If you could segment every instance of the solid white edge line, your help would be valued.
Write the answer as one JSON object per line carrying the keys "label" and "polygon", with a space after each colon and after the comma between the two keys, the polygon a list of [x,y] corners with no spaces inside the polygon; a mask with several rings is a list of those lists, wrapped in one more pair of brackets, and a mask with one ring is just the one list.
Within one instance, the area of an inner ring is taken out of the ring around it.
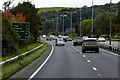
{"label": "solid white edge line", "polygon": [[105,50],[100,48],[101,50],[111,54],[116,56],[120,56],[119,55],[109,51]]}
{"label": "solid white edge line", "polygon": [[47,58],[37,70],[30,76],[28,80],[30,80],[39,72],[49,59],[53,53],[54,48],[52,44],[49,42],[52,46],[52,48],[51,52]]}

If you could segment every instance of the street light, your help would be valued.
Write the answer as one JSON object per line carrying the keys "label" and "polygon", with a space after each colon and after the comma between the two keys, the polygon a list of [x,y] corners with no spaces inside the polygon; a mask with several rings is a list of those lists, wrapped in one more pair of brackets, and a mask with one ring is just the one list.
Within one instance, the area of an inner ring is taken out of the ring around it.
{"label": "street light", "polygon": [[64,17],[68,16],[66,15],[61,15],[59,16],[63,17],[63,36],[64,34]]}
{"label": "street light", "polygon": [[73,21],[72,19],[73,17],[73,13],[77,13],[75,12],[67,12],[65,13],[70,13],[71,16],[70,21],[70,27],[71,35],[73,32],[72,21]]}
{"label": "street light", "polygon": [[91,33],[93,38],[93,0],[92,1],[92,32]]}
{"label": "street light", "polygon": [[110,0],[110,33],[109,37],[110,41],[109,40],[109,45],[111,45],[111,24],[112,26],[111,20],[112,22],[111,17],[111,8],[112,0]]}
{"label": "street light", "polygon": [[80,9],[80,40],[81,38],[81,7]]}

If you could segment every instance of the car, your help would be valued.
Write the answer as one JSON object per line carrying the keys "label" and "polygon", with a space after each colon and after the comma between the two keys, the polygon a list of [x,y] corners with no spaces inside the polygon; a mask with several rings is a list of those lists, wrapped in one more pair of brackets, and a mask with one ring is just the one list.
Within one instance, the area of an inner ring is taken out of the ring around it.
{"label": "car", "polygon": [[43,38],[46,38],[46,35],[43,35]]}
{"label": "car", "polygon": [[53,40],[56,40],[57,38],[57,36],[54,36]]}
{"label": "car", "polygon": [[101,37],[99,39],[98,37],[98,42],[105,42],[105,38]]}
{"label": "car", "polygon": [[85,53],[87,51],[94,51],[98,53],[99,53],[99,46],[98,42],[96,38],[88,38],[84,40],[82,46],[82,52]]}
{"label": "car", "polygon": [[61,38],[63,36],[59,35],[58,34],[58,38]]}
{"label": "car", "polygon": [[64,40],[61,38],[57,38],[55,42],[56,47],[57,46],[60,45],[65,46]]}
{"label": "car", "polygon": [[87,36],[83,36],[83,40],[87,39],[89,37]]}
{"label": "car", "polygon": [[73,46],[80,45],[82,45],[83,41],[84,40],[76,39],[73,41]]}
{"label": "car", "polygon": [[46,41],[51,41],[52,40],[49,36],[48,38],[47,36]]}
{"label": "car", "polygon": [[72,41],[73,39],[72,38],[68,38],[68,41]]}
{"label": "car", "polygon": [[48,36],[52,39],[54,39],[55,36],[53,35]]}
{"label": "car", "polygon": [[67,37],[65,36],[60,37],[66,42],[67,42]]}

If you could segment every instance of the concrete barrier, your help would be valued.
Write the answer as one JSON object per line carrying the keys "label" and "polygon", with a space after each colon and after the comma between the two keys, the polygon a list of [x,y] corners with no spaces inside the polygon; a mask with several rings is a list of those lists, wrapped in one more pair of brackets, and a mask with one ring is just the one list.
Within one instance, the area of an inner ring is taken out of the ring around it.
{"label": "concrete barrier", "polygon": [[105,44],[100,44],[99,42],[99,47],[105,49],[105,50],[109,50],[110,51],[118,54],[119,56],[120,54],[120,48],[116,46],[107,45]]}

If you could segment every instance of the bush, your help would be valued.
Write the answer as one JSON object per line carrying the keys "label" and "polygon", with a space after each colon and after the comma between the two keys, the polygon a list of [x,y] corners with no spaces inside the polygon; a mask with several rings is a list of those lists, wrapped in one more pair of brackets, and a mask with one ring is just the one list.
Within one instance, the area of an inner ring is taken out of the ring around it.
{"label": "bush", "polygon": [[108,34],[104,34],[99,37],[109,38],[109,35]]}
{"label": "bush", "polygon": [[17,45],[19,41],[18,35],[17,34],[13,29],[11,26],[11,25],[8,20],[7,21],[4,17],[2,20],[2,46],[3,44],[2,49],[2,56],[6,56],[14,53],[17,53]]}

